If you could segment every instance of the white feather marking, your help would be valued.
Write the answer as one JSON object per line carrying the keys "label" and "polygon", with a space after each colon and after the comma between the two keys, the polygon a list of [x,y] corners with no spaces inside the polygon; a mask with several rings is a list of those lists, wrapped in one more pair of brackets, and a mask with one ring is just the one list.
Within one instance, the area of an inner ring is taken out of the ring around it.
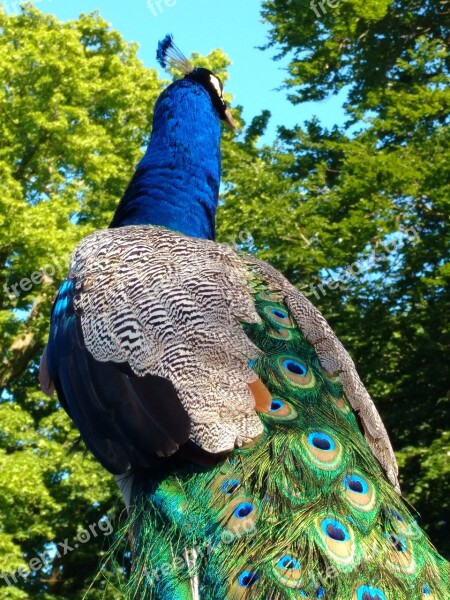
{"label": "white feather marking", "polygon": [[194,547],[193,549],[184,549],[184,557],[189,570],[192,574],[190,581],[192,594],[192,600],[200,600],[199,589],[199,581],[198,576],[195,571],[197,559],[197,553]]}
{"label": "white feather marking", "polygon": [[218,78],[213,75],[210,75],[210,81],[213,86],[217,92],[218,95],[221,99],[223,96],[223,94],[221,86],[219,81]]}

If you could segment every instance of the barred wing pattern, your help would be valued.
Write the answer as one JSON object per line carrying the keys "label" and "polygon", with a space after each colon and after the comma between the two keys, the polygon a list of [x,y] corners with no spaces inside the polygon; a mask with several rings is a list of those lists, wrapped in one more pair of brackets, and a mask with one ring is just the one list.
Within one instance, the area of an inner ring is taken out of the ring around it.
{"label": "barred wing pattern", "polygon": [[191,421],[191,440],[209,453],[222,453],[250,442],[262,434],[261,422],[255,412],[255,402],[249,386],[257,378],[247,364],[260,353],[241,330],[240,321],[259,322],[247,285],[247,275],[239,258],[229,248],[208,241],[190,238],[156,227],[132,226],[95,233],[82,241],[74,254],[70,273],[77,281],[74,309],[80,315],[83,334],[87,349],[98,362],[127,363],[136,376],[151,374],[166,378],[172,382]]}
{"label": "barred wing pattern", "polygon": [[348,400],[360,416],[369,445],[393,484],[398,489],[397,466],[385,429],[369,395],[361,383],[351,359],[322,316],[306,298],[269,265],[250,256],[238,254],[230,247],[206,240],[188,237],[162,228],[150,226],[132,226],[97,232],[83,240],[74,253],[68,280],[75,280],[74,310],[80,317],[83,339],[88,351],[96,361],[127,365],[137,377],[153,375],[167,379],[173,384],[191,423],[190,440],[207,452],[219,454],[250,443],[262,434],[261,422],[255,411],[255,401],[249,386],[258,378],[249,366],[261,353],[243,332],[242,323],[257,323],[261,321],[255,309],[252,293],[253,282],[263,281],[280,292],[306,338],[314,345],[324,370],[339,374]]}

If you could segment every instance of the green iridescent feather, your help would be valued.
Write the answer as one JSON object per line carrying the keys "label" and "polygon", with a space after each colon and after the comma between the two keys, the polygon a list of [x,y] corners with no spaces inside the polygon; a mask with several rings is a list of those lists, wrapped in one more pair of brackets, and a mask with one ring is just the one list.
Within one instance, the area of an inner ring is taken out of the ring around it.
{"label": "green iridescent feather", "polygon": [[236,451],[215,467],[207,469],[179,464],[173,470],[140,487],[133,506],[127,532],[135,559],[128,587],[129,598],[180,600],[199,598],[209,600],[325,598],[329,600],[444,600],[448,598],[449,572],[447,563],[438,555],[386,478],[380,466],[373,456],[344,395],[339,379],[323,371],[314,348],[305,340],[286,307],[275,294],[259,283],[255,288],[255,304],[263,323],[242,325],[247,335],[264,353],[251,366],[272,394],[272,411],[261,416],[265,431],[263,438],[253,447]]}

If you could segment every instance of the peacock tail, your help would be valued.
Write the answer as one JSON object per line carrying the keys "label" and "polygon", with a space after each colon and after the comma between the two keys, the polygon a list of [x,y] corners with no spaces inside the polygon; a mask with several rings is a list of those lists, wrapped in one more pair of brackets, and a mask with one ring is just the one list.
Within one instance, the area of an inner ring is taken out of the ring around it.
{"label": "peacock tail", "polygon": [[263,439],[254,447],[235,451],[223,464],[205,472],[188,470],[164,479],[141,497],[132,517],[140,525],[135,550],[135,571],[129,585],[132,598],[195,598],[195,589],[201,599],[287,598],[323,598],[345,600],[428,600],[448,597],[448,567],[436,552],[382,472],[372,455],[346,399],[338,377],[324,371],[312,346],[305,340],[282,299],[259,281],[255,291],[255,305],[262,320],[260,325],[243,324],[244,330],[265,354],[251,365],[273,396],[269,413],[261,416],[264,426]]}
{"label": "peacock tail", "polygon": [[[134,599],[258,599],[325,598],[331,600],[386,600],[443,599],[448,597],[448,565],[436,552],[406,506],[374,454],[377,444],[366,432],[371,429],[361,407],[358,415],[349,404],[341,379],[348,380],[344,358],[337,356],[333,339],[320,316],[304,297],[267,265],[212,242],[194,240],[155,228],[141,228],[139,238],[152,254],[148,275],[141,270],[138,287],[130,295],[162,320],[160,305],[175,323],[179,319],[193,327],[185,336],[194,338],[200,349],[199,332],[207,339],[221,302],[227,302],[235,311],[247,368],[253,375],[253,394],[263,402],[268,389],[270,409],[255,416],[263,428],[217,464],[201,466],[176,455],[153,467],[150,478],[146,468],[133,475],[129,520],[126,530],[134,558],[127,594]],[[110,252],[110,260],[102,266],[102,281],[91,292],[86,284],[78,302],[86,339],[93,339],[85,308],[94,304],[98,314],[112,318],[129,313],[123,304],[117,307],[121,282],[111,274],[115,273],[130,281],[123,269],[133,272],[146,262],[141,248],[134,265],[126,251],[126,240],[135,238],[128,230],[96,233],[84,242],[74,256],[73,277],[81,268],[90,280],[89,265],[98,270],[98,257]],[[237,330],[220,340],[221,358],[211,346],[194,369],[198,382],[195,393],[201,398],[220,391],[209,370],[203,380],[203,364],[216,357],[219,378],[226,378],[228,366],[220,373],[220,364],[235,361],[236,352],[223,346],[237,335]],[[180,337],[174,336],[175,347],[166,339],[166,346],[157,349],[158,365],[177,366],[177,354],[183,356]],[[102,307],[100,296],[107,290],[116,300],[115,312]],[[155,276],[165,284],[150,299],[146,280],[155,282]],[[119,245],[127,266],[112,261],[114,243]],[[213,290],[200,276],[204,269],[219,281]],[[124,318],[119,323],[125,340],[138,330],[130,325],[127,333],[123,332]],[[199,444],[208,444],[199,424],[196,438]],[[189,379],[186,363],[181,374],[187,388]],[[189,302],[175,282],[190,290]],[[99,340],[90,349],[99,356]],[[201,325],[196,320],[200,314],[205,318]],[[227,414],[221,414],[227,429]],[[102,340],[101,349],[111,348]]]}

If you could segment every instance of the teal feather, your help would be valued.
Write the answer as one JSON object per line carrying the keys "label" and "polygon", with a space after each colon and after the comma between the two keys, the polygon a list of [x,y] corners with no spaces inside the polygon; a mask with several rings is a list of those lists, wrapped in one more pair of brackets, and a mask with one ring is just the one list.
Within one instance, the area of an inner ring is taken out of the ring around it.
{"label": "teal feather", "polygon": [[254,300],[261,324],[241,323],[247,335],[262,351],[262,355],[250,365],[272,395],[272,410],[261,416],[265,433],[256,445],[235,451],[222,463],[208,470],[184,465],[165,477],[149,492],[138,493],[131,511],[135,564],[129,586],[130,598],[194,599],[197,592],[202,600],[325,598],[329,600],[427,600],[448,598],[449,571],[385,476],[370,450],[344,394],[338,377],[325,372],[312,345],[307,343],[287,307],[260,282],[255,291]]}

